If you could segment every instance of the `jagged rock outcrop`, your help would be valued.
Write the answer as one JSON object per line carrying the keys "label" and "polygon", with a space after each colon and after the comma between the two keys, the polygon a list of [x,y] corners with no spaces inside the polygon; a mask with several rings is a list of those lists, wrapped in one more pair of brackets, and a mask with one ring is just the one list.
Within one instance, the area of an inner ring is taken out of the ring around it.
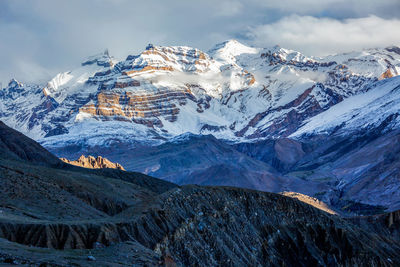
{"label": "jagged rock outcrop", "polygon": [[64,158],[60,158],[62,161],[67,163],[73,165],[81,167],[93,169],[106,168],[110,168],[114,169],[125,170],[119,163],[114,163],[105,158],[98,156],[96,158],[92,156],[84,157],[86,156],[82,155],[76,160],[72,161]]}

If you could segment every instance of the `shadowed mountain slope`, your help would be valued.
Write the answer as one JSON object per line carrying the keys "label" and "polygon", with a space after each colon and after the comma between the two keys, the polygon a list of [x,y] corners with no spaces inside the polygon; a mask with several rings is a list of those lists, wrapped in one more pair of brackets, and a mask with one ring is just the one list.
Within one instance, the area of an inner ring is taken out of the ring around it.
{"label": "shadowed mountain slope", "polygon": [[33,140],[28,138],[23,134],[12,129],[0,121],[0,157],[10,159],[21,160],[25,160],[30,162],[39,164],[44,165],[62,165],[59,159],[49,152],[36,142]]}
{"label": "shadowed mountain slope", "polygon": [[[283,266],[346,266],[353,265],[384,266],[399,265],[400,245],[396,239],[379,233],[380,228],[361,227],[337,216],[331,215],[295,199],[276,194],[228,187],[179,186],[141,174],[109,169],[93,170],[64,165],[53,167],[36,164],[34,160],[10,158],[4,152],[0,158],[0,260],[21,265],[43,265],[68,266],[73,264],[82,266],[101,265],[140,265],[213,266],[217,265],[234,266]],[[16,144],[29,142],[27,138],[21,135]],[[95,262],[88,262],[88,255],[94,257]]]}
{"label": "shadowed mountain slope", "polygon": [[[140,172],[182,185],[187,184],[232,186],[271,192],[296,191],[306,188],[311,192],[323,191],[310,181],[306,186],[304,181],[295,177],[288,179],[275,170],[269,162],[265,162],[240,152],[234,147],[210,135],[202,135],[186,134],[157,146],[150,146],[143,144],[132,146],[127,145],[112,149],[93,148],[87,152],[93,155],[101,155],[113,161],[118,162],[128,170]],[[58,152],[60,156],[68,158],[75,158],[82,152],[71,147]]]}

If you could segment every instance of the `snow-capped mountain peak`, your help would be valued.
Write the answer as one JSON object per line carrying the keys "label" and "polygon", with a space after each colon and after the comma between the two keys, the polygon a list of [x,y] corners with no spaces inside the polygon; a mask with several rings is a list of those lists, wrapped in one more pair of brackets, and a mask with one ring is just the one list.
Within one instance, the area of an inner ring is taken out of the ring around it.
{"label": "snow-capped mountain peak", "polygon": [[18,87],[23,87],[23,84],[18,81],[17,80],[13,78],[13,79],[10,80],[8,84],[8,88],[14,89]]}
{"label": "snow-capped mountain peak", "polygon": [[257,54],[259,51],[259,49],[247,46],[241,43],[234,39],[232,39],[216,45],[216,46],[209,51],[209,54],[213,56],[214,58],[227,61],[230,62],[235,62],[236,60],[235,58],[243,54]]}
{"label": "snow-capped mountain peak", "polygon": [[112,67],[115,63],[115,62],[114,58],[109,55],[109,53],[108,49],[104,49],[106,50],[102,53],[97,54],[89,57],[81,63],[82,66],[96,64],[99,66],[108,67]]}
{"label": "snow-capped mountain peak", "polygon": [[167,139],[188,132],[196,134],[212,134],[218,137],[231,140],[254,139],[269,137],[287,136],[295,132],[309,119],[327,110],[346,99],[369,91],[377,85],[378,80],[387,79],[398,75],[400,70],[400,55],[395,47],[383,49],[374,49],[320,58],[307,57],[298,52],[277,46],[270,48],[255,48],[244,45],[235,40],[229,40],[216,46],[207,53],[195,48],[184,46],[162,46],[148,45],[144,51],[137,55],[129,55],[125,60],[117,61],[106,51],[88,58],[76,69],[58,74],[44,86],[21,85],[25,90],[15,90],[16,80],[0,92],[1,103],[0,119],[29,135],[45,142],[55,144],[61,139],[67,142],[74,142],[79,135],[84,134],[90,143],[107,142],[111,139]]}

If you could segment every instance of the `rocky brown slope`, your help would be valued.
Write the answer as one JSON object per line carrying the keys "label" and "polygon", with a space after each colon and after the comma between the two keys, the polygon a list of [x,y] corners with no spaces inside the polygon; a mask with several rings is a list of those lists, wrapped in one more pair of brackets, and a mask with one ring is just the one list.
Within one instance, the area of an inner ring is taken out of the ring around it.
{"label": "rocky brown slope", "polygon": [[366,266],[395,266],[400,264],[400,245],[397,239],[379,233],[380,228],[369,228],[324,212],[295,199],[276,194],[228,187],[179,186],[140,174],[110,169],[84,169],[64,164],[55,167],[39,165],[28,160],[6,158],[1,156],[0,164],[0,260],[28,265],[51,264],[58,266],[80,265],[89,266],[94,264],[107,266],[135,264],[153,266],[169,264],[179,266],[213,266],[217,265],[232,266],[342,266],[359,265]]}
{"label": "rocky brown slope", "polygon": [[114,169],[125,170],[119,163],[115,163],[110,161],[107,159],[100,156],[95,157],[91,156],[86,157],[83,155],[76,160],[72,161],[65,158],[59,158],[64,162],[73,165],[86,168],[94,169],[109,168]]}

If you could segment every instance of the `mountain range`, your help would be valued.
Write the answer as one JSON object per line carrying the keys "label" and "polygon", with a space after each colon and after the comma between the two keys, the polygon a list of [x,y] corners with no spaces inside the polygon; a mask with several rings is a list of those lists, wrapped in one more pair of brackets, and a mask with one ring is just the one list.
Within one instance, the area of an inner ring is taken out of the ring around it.
{"label": "mountain range", "polygon": [[55,155],[73,160],[82,155],[102,156],[119,163],[127,170],[140,172],[179,184],[226,185],[272,192],[292,191],[306,194],[324,201],[344,214],[372,214],[400,209],[400,186],[398,173],[400,88],[400,48],[394,46],[328,56],[322,58],[305,56],[298,52],[279,47],[253,48],[231,40],[215,46],[206,53],[195,48],[180,46],[163,47],[149,44],[140,55],[128,55],[125,60],[115,60],[107,51],[85,59],[76,69],[58,74],[46,84],[28,84],[15,80],[10,81],[7,87],[0,90],[0,119],[10,126],[33,138]]}

